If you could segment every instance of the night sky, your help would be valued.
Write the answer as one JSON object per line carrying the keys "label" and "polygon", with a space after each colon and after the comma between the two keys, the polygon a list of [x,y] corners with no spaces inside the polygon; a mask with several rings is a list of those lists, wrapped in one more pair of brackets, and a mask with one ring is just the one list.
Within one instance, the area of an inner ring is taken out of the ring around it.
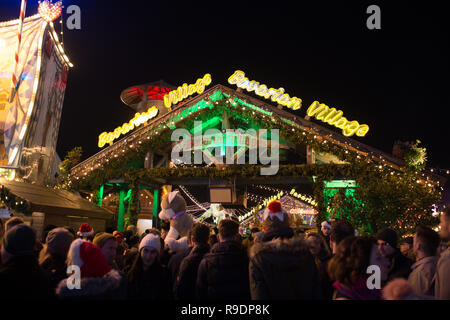
{"label": "night sky", "polygon": [[[347,118],[371,126],[365,138],[355,138],[369,145],[390,153],[395,140],[421,140],[428,153],[429,165],[449,169],[448,134],[448,118],[445,114],[450,104],[448,84],[450,48],[448,26],[449,5],[442,1],[430,1],[413,4],[409,1],[300,1],[247,2],[243,1],[188,1],[181,3],[174,1],[68,1],[63,1],[66,8],[73,3],[81,8],[81,30],[64,30],[64,48],[74,66],[69,73],[57,148],[61,158],[74,146],[82,146],[86,157],[99,151],[97,144],[99,133],[111,130],[132,118],[134,112],[119,100],[121,91],[131,86],[163,79],[176,86],[193,82],[206,73],[212,74],[213,85],[219,83],[236,89],[226,79],[237,69],[243,70],[249,78],[275,88],[282,87],[291,95],[303,99],[303,106],[297,113],[304,117],[307,108],[314,100],[342,110]],[[19,17],[20,1],[5,0],[0,5],[0,20],[5,21]],[[381,9],[381,30],[370,30],[366,28],[367,6],[377,4]],[[29,0],[27,16],[37,13],[37,1]]]}

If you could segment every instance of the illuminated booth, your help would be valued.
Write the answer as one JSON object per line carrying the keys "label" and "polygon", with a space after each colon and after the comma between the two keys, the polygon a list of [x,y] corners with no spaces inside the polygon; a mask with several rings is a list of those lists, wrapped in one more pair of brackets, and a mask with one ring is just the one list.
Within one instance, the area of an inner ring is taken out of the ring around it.
{"label": "illuminated booth", "polygon": [[[313,228],[322,219],[343,217],[333,209],[335,200],[343,193],[350,197],[358,186],[354,179],[355,172],[367,170],[379,171],[384,177],[402,172],[405,165],[403,160],[363,144],[353,137],[363,138],[369,131],[369,126],[347,118],[343,111],[316,101],[306,108],[306,116],[302,117],[298,111],[302,106],[302,100],[280,88],[276,89],[247,78],[244,72],[238,70],[228,78],[228,83],[238,88],[232,88],[219,84],[207,88],[212,82],[212,76],[207,74],[193,82],[175,87],[162,81],[129,88],[122,92],[121,100],[137,112],[131,120],[110,131],[99,133],[98,140],[99,152],[71,169],[69,186],[91,195],[92,200],[116,213],[117,230],[122,230],[129,224],[157,226],[160,200],[164,194],[178,188],[188,203],[187,212],[197,220],[213,225],[223,216],[236,217],[244,228],[253,223],[258,223],[259,214],[269,200],[279,199],[288,210],[294,223]],[[320,123],[335,127],[331,130]]]}

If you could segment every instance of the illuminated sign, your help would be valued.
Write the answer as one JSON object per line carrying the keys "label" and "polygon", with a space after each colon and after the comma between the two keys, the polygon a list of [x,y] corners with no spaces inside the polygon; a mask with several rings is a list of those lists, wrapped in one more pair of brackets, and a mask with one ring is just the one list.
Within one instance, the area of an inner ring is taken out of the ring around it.
{"label": "illuminated sign", "polygon": [[101,149],[106,143],[112,143],[116,139],[122,134],[125,134],[132,130],[136,127],[139,126],[150,119],[156,117],[159,111],[157,107],[153,106],[154,107],[149,108],[147,112],[140,113],[136,113],[134,117],[127,123],[125,123],[121,126],[117,127],[113,132],[104,132],[99,135],[99,140],[98,145]]}
{"label": "illuminated sign", "polygon": [[297,110],[301,108],[302,100],[296,97],[290,97],[289,94],[285,93],[284,89],[280,87],[279,89],[269,88],[264,84],[259,84],[259,82],[252,80],[251,81],[246,77],[244,71],[236,70],[233,75],[228,78],[228,83],[237,85],[240,88],[245,89],[249,92],[254,91],[258,95],[268,99],[270,98],[273,102],[277,102],[279,104],[287,107],[293,110]]}
{"label": "illuminated sign", "polygon": [[189,96],[195,93],[201,94],[204,90],[206,86],[210,84],[212,80],[210,74],[205,74],[203,78],[197,79],[196,83],[188,85],[185,83],[181,86],[176,89],[171,91],[164,96],[164,104],[166,108],[170,108],[172,105],[177,103],[183,100]]}
{"label": "illuminated sign", "polygon": [[366,135],[369,130],[369,126],[365,124],[360,124],[356,121],[350,121],[343,117],[343,112],[334,108],[329,108],[326,104],[321,104],[317,101],[314,101],[307,110],[307,116],[313,117],[313,115],[316,119],[334,126],[343,130],[343,134],[346,136],[351,136],[356,133],[356,135],[362,137]]}

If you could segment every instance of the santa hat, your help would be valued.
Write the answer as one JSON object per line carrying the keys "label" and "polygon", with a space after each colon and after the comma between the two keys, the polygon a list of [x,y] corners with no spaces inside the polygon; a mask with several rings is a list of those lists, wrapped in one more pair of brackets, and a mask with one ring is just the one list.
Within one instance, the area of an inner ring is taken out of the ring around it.
{"label": "santa hat", "polygon": [[159,236],[155,234],[151,233],[150,233],[144,237],[141,241],[139,245],[139,250],[140,252],[142,248],[146,247],[150,247],[154,248],[159,252],[160,252],[161,246],[161,241]]}
{"label": "santa hat", "polygon": [[275,229],[285,227],[289,227],[289,217],[286,211],[282,207],[281,202],[277,200],[273,200],[268,203],[266,208],[263,213],[263,225],[265,230]]}
{"label": "santa hat", "polygon": [[81,237],[85,237],[92,236],[94,233],[94,231],[92,227],[87,223],[83,223],[80,227],[78,233],[77,231],[77,235]]}
{"label": "santa hat", "polygon": [[73,241],[69,249],[68,256],[68,260],[70,264],[76,265],[80,267],[81,273],[81,278],[94,277],[102,277],[112,269],[98,246],[88,241],[82,239],[78,239]]}

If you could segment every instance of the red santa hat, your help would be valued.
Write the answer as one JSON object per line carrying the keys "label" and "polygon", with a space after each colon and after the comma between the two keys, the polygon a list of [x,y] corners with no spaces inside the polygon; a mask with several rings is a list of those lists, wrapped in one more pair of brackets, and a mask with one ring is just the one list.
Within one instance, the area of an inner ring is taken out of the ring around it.
{"label": "red santa hat", "polygon": [[83,223],[79,228],[79,230],[77,233],[77,235],[81,237],[85,237],[92,236],[94,233],[94,231],[92,227],[87,223]]}
{"label": "red santa hat", "polygon": [[82,239],[78,239],[73,241],[69,249],[68,256],[68,260],[70,264],[76,265],[80,267],[81,273],[81,278],[92,277],[102,277],[112,269],[98,246],[88,241]]}

